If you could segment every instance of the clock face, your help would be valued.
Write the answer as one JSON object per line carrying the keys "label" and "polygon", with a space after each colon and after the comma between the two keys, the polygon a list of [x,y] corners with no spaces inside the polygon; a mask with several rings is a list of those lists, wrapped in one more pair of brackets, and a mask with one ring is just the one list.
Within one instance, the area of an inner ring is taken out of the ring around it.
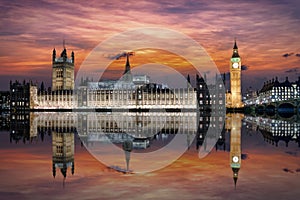
{"label": "clock face", "polygon": [[232,159],[233,162],[237,163],[239,160],[238,156],[234,156]]}
{"label": "clock face", "polygon": [[236,62],[234,63],[233,63],[232,67],[234,68],[238,68],[239,66],[240,65]]}
{"label": "clock face", "polygon": [[231,62],[240,62],[240,58],[231,58]]}

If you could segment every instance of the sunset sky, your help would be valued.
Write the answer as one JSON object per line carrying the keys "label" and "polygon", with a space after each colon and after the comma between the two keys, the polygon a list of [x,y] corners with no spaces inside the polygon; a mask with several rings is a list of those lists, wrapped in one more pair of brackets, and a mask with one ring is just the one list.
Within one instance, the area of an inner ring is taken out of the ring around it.
{"label": "sunset sky", "polygon": [[[224,2],[220,0],[202,1],[195,0],[187,1],[174,0],[166,1],[155,0],[149,1],[120,1],[116,0],[90,1],[29,1],[0,0],[0,36],[1,40],[0,51],[0,90],[8,90],[9,80],[22,80],[45,81],[47,86],[51,86],[51,56],[53,48],[57,49],[58,55],[62,50],[62,42],[65,38],[68,53],[75,52],[76,71],[80,68],[81,64],[93,49],[100,43],[114,35],[130,29],[151,27],[166,28],[180,32],[190,37],[204,47],[222,73],[229,71],[229,60],[232,54],[234,38],[237,38],[240,55],[242,59],[242,64],[249,67],[242,72],[243,90],[251,86],[256,89],[260,89],[264,81],[268,80],[276,76],[283,81],[287,75],[293,82],[300,74],[300,11],[300,2],[295,0],[229,1]],[[131,63],[134,67],[139,64],[137,54]],[[125,59],[117,61],[123,69]],[[118,53],[125,49],[120,49]]]}

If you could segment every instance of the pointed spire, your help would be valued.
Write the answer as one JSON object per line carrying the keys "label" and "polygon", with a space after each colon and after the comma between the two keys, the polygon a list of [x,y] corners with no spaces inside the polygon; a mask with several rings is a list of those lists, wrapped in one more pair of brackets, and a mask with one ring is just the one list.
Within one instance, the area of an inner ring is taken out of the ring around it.
{"label": "pointed spire", "polygon": [[65,39],[63,39],[63,49],[65,49]]}
{"label": "pointed spire", "polygon": [[63,180],[63,188],[65,188],[65,183],[66,177],[64,177]]}
{"label": "pointed spire", "polygon": [[190,85],[191,84],[190,75],[188,73],[187,80]]}
{"label": "pointed spire", "polygon": [[72,165],[71,172],[73,176],[74,174],[75,169],[74,162],[72,162]]}
{"label": "pointed spire", "polygon": [[236,37],[234,41],[233,53],[232,58],[235,58],[240,57],[238,53],[238,49],[236,39]]}
{"label": "pointed spire", "polygon": [[56,168],[54,162],[52,168],[53,172],[52,170],[53,174],[54,179],[56,175]]}
{"label": "pointed spire", "polygon": [[52,61],[55,62],[56,56],[56,49],[54,48],[53,50]]}
{"label": "pointed spire", "polygon": [[236,41],[236,37],[234,40],[234,45],[233,49],[238,49]]}
{"label": "pointed spire", "polygon": [[129,53],[126,53],[126,62],[124,74],[128,73],[129,71],[130,73],[130,68],[129,57]]}
{"label": "pointed spire", "polygon": [[232,178],[234,179],[234,186],[236,190],[237,180],[239,178],[236,177]]}
{"label": "pointed spire", "polygon": [[232,168],[233,173],[233,177],[235,189],[236,189],[236,188],[238,177],[239,168]]}

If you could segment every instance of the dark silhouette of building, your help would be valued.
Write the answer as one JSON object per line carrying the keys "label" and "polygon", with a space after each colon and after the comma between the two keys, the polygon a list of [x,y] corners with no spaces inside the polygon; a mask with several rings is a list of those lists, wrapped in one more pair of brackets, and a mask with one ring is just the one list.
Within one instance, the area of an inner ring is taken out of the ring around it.
{"label": "dark silhouette of building", "polygon": [[30,87],[32,84],[24,80],[21,84],[19,81],[15,81],[14,83],[10,82],[10,106],[11,110],[29,110],[30,108]]}
{"label": "dark silhouette of building", "polygon": [[26,141],[30,141],[30,114],[28,113],[14,113],[10,114],[10,142],[16,141],[14,142],[17,143],[20,141],[21,141],[24,143],[26,143]]}
{"label": "dark silhouette of building", "polygon": [[7,111],[9,110],[10,106],[10,92],[8,91],[0,91],[0,112]]}

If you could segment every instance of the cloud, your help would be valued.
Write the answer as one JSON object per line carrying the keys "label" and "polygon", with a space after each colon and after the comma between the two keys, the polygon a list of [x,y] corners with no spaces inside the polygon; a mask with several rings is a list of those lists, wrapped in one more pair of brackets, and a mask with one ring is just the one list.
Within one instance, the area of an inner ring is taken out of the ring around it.
{"label": "cloud", "polygon": [[287,53],[285,54],[281,55],[286,58],[291,56],[295,53]]}
{"label": "cloud", "polygon": [[241,68],[242,71],[245,71],[249,69],[249,66],[247,65],[242,65]]}
{"label": "cloud", "polygon": [[294,171],[290,169],[286,168],[281,169],[285,172],[294,173]]}
{"label": "cloud", "polygon": [[249,158],[248,154],[241,154],[241,159],[244,160],[248,159]]}
{"label": "cloud", "polygon": [[[253,2],[242,1],[237,4],[232,0],[224,2],[217,0],[206,1],[194,0],[181,1],[177,0],[162,1],[156,0],[151,1],[142,0],[137,3],[133,1],[126,1],[121,4],[116,0],[91,1],[85,2],[78,1],[72,2],[66,1],[62,3],[56,0],[52,1],[45,0],[38,2],[27,1],[22,3],[12,0],[4,3],[0,7],[0,40],[2,41],[0,49],[1,74],[14,77],[17,71],[26,74],[34,65],[48,70],[51,66],[51,52],[54,47],[60,47],[64,37],[68,43],[67,49],[75,51],[76,68],[79,68],[81,62],[96,45],[113,35],[120,32],[135,28],[150,27],[161,27],[176,30],[191,37],[197,42],[202,45],[215,62],[221,71],[226,71],[221,66],[228,62],[233,44],[233,38],[237,36],[240,55],[252,66],[246,77],[252,80],[269,73],[271,68],[273,72],[282,72],[283,61],[280,52],[288,52],[285,44],[289,44],[289,49],[299,49],[295,41],[299,40],[299,27],[300,15],[298,11],[299,5],[296,1],[288,0],[286,5],[272,1]],[[287,69],[296,64],[297,59],[289,59],[288,63],[284,63]],[[106,55],[108,59],[114,60],[119,58],[120,53],[115,55]],[[21,64],[31,61],[33,65],[25,66]],[[7,83],[0,80],[0,88]],[[38,64],[49,60],[49,64]],[[288,53],[282,57],[288,57],[292,55]],[[244,14],[251,8],[251,13]],[[247,67],[242,67],[242,70],[247,70]],[[292,7],[294,12],[289,13]],[[49,82],[52,77],[49,73]],[[253,74],[258,70],[259,74]],[[294,55],[300,57],[299,53]]]}
{"label": "cloud", "polygon": [[104,55],[104,57],[109,59],[112,60],[117,60],[121,58],[121,57],[125,57],[126,53],[127,52],[121,52],[123,53],[114,54],[110,54]]}
{"label": "cloud", "polygon": [[297,73],[299,70],[299,68],[297,67],[293,68],[290,69],[285,71],[285,73]]}

